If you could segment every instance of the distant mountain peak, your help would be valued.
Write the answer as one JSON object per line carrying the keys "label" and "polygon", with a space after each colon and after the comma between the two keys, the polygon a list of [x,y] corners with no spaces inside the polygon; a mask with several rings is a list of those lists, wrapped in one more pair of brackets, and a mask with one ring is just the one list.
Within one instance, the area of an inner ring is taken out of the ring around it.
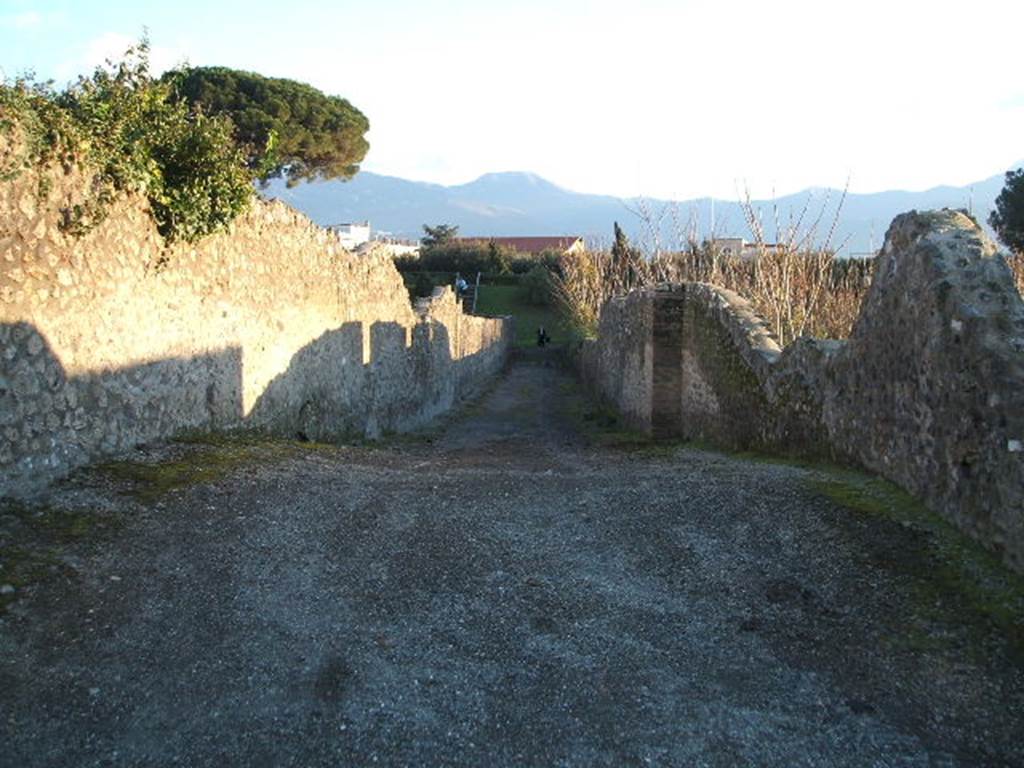
{"label": "distant mountain peak", "polygon": [[[422,225],[453,224],[466,236],[531,236],[551,232],[571,232],[594,238],[610,237],[613,222],[618,222],[630,237],[644,245],[652,242],[651,224],[630,213],[630,201],[606,195],[576,193],[559,186],[530,171],[491,172],[463,185],[446,186],[361,172],[348,182],[333,181],[304,184],[288,189],[277,179],[263,194],[281,198],[322,224],[370,220],[374,229],[414,240],[422,234]],[[875,193],[849,193],[844,199],[840,190],[819,187],[771,200],[752,200],[758,211],[764,213],[766,228],[774,226],[775,211],[782,227],[801,220],[804,227],[814,226],[820,212],[819,230],[829,230],[836,208],[843,199],[834,241],[844,243],[848,251],[861,253],[878,247],[882,233],[895,215],[914,208],[971,207],[981,222],[985,220],[1004,181],[1002,174],[962,187],[939,187],[918,192],[889,190]],[[703,199],[675,202],[700,237],[714,228],[720,233],[727,231],[742,236],[746,229],[744,212],[736,201]],[[676,247],[683,240],[687,224],[666,216],[657,235],[664,247]],[[645,201],[654,211],[669,205],[668,201],[649,199]]]}
{"label": "distant mountain peak", "polygon": [[473,181],[459,186],[464,187],[529,187],[535,189],[546,189],[563,191],[561,187],[533,172],[521,171],[487,172]]}
{"label": "distant mountain peak", "polygon": [[526,181],[532,183],[550,183],[538,174],[527,171],[501,171],[499,172],[489,172],[482,175],[475,180],[479,182],[486,181]]}

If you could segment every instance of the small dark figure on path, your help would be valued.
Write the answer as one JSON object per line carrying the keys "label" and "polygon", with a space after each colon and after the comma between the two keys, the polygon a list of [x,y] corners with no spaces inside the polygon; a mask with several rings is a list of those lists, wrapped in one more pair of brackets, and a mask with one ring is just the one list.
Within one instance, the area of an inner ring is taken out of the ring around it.
{"label": "small dark figure on path", "polygon": [[547,333],[545,328],[542,326],[540,326],[537,331],[537,347],[543,347],[551,342],[551,338]]}

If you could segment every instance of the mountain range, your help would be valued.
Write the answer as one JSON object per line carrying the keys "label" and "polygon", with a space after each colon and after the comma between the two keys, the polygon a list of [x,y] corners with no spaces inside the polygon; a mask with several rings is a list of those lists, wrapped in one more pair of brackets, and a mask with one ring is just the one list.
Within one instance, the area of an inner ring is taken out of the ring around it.
{"label": "mountain range", "polygon": [[[461,236],[579,235],[598,245],[610,243],[614,222],[618,222],[633,240],[644,246],[678,247],[691,232],[701,239],[711,235],[753,238],[739,202],[707,198],[679,201],[618,197],[572,192],[529,172],[488,173],[469,183],[451,186],[407,180],[363,171],[349,181],[316,181],[289,188],[276,179],[263,191],[264,197],[281,199],[322,225],[369,221],[374,231],[401,239],[419,240],[423,224],[457,224]],[[830,243],[845,255],[870,253],[880,247],[889,224],[897,214],[914,209],[961,208],[970,210],[984,225],[1005,180],[1001,173],[962,187],[941,186],[919,192],[897,191],[842,195],[842,190],[818,188],[769,200],[752,201],[763,224],[765,240],[772,241],[805,211],[800,230],[803,235],[817,219],[815,238],[823,243],[834,219],[837,223]]]}

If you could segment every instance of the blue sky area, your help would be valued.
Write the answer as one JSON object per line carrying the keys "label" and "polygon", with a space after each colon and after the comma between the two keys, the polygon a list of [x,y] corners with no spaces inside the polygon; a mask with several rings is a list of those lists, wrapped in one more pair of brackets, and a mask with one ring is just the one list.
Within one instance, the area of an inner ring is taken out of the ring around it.
{"label": "blue sky area", "polygon": [[8,79],[28,69],[63,84],[123,50],[148,27],[157,71],[177,64],[222,65],[306,81],[327,92],[345,96],[369,116],[371,149],[363,168],[404,177],[444,183],[462,183],[488,171],[529,170],[577,191],[684,198],[711,194],[733,199],[746,186],[758,197],[850,182],[851,190],[921,189],[943,183],[963,184],[1001,172],[1024,156],[1024,82],[1019,78],[1018,35],[1024,24],[1024,3],[984,0],[973,2],[779,0],[774,3],[635,0],[631,3],[570,0],[499,2],[254,2],[186,0],[172,4],[0,0],[0,68]]}

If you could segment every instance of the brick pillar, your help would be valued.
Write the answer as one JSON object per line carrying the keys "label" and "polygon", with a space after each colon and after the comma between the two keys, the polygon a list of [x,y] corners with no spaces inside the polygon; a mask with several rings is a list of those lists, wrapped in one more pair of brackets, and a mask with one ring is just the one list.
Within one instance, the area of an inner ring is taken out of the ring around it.
{"label": "brick pillar", "polygon": [[656,438],[672,438],[682,435],[681,397],[682,393],[682,348],[685,294],[681,287],[671,291],[659,291],[654,294],[652,325],[653,371],[651,419],[652,435]]}

